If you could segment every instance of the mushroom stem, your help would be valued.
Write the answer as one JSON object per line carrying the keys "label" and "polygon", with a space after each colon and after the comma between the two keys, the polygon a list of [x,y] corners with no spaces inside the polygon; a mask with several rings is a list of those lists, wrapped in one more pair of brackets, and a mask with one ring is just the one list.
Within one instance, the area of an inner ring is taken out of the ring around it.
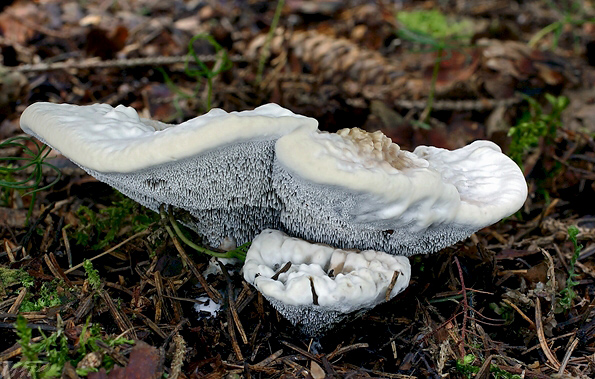
{"label": "mushroom stem", "polygon": [[[168,206],[168,210],[166,213],[164,203],[159,208],[159,212],[162,220],[167,221],[164,225],[171,238],[175,238],[176,237],[193,249],[201,253],[218,258],[236,258],[244,261],[249,244],[250,243],[244,244],[234,249],[227,252],[216,252],[196,244],[186,237],[173,215],[172,206]],[[169,226],[167,223],[169,220]]]}

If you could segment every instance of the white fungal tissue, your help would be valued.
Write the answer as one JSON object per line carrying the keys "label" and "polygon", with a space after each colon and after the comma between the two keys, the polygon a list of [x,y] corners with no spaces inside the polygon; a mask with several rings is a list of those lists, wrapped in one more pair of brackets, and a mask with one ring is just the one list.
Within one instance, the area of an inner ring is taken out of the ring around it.
{"label": "white fungal tissue", "polygon": [[250,111],[227,113],[219,108],[175,126],[140,118],[133,108],[121,106],[114,108],[106,104],[83,106],[65,104],[35,103],[27,108],[20,119],[22,129],[65,155],[97,179],[110,185],[134,200],[157,212],[161,203],[186,210],[194,217],[185,223],[196,230],[209,245],[217,247],[227,238],[235,239],[239,245],[247,242],[265,227],[279,227],[279,202],[272,189],[271,176],[275,140],[297,128],[317,129],[317,120],[295,114],[275,104],[267,104]]}
{"label": "white fungal tissue", "polygon": [[452,244],[518,210],[525,201],[527,194],[526,182],[518,166],[489,141],[478,141],[463,148],[452,151],[428,147],[418,147],[413,153],[404,151],[381,134],[352,129],[334,134],[319,131],[297,130],[279,139],[276,145],[273,185],[282,202],[281,223],[287,232],[298,237],[341,247],[378,250],[405,255],[434,252]]}
{"label": "white fungal tissue", "polygon": [[219,108],[175,126],[140,118],[133,108],[102,104],[79,106],[64,104],[36,103],[26,109],[21,118],[21,128],[61,152],[95,177],[156,212],[162,203],[186,210],[192,218],[180,220],[204,237],[204,242],[215,247],[230,239],[242,245],[265,228],[279,228],[294,236],[343,248],[372,249],[400,255],[436,252],[517,211],[528,196],[526,182],[518,166],[489,141],[478,141],[454,151],[422,146],[411,152],[404,151],[380,132],[369,133],[357,128],[330,133],[318,131],[316,120],[295,114],[275,104],[267,104],[250,111],[227,113]]}
{"label": "white fungal tissue", "polygon": [[[310,243],[300,239],[290,237],[279,231],[267,229],[255,238],[247,254],[243,272],[245,280],[254,285],[284,317],[310,335],[317,335],[354,312],[366,310],[384,302],[388,291],[390,299],[404,290],[409,284],[411,270],[408,258],[371,250],[360,251],[336,249],[326,245]],[[283,268],[289,261],[291,267],[274,278],[275,274]],[[390,286],[395,276],[397,280]]]}

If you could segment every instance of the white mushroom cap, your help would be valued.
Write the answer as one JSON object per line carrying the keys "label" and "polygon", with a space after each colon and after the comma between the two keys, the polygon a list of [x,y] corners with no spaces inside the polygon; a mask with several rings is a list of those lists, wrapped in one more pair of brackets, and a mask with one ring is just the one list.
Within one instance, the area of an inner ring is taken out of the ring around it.
{"label": "white mushroom cap", "polygon": [[344,129],[334,134],[317,131],[297,130],[277,140],[273,184],[284,206],[280,221],[288,232],[299,237],[342,247],[354,247],[360,249],[376,249],[396,254],[428,253],[442,249],[511,214],[521,207],[527,196],[526,182],[518,166],[490,141],[479,141],[453,151],[419,146],[413,153],[403,151],[380,132],[368,133],[359,129]]}
{"label": "white mushroom cap", "polygon": [[460,205],[454,221],[460,224],[490,225],[512,214],[521,208],[526,199],[528,191],[527,185],[521,170],[512,160],[502,153],[500,147],[491,141],[479,140],[459,149],[452,151],[445,149],[428,146],[419,146],[412,152],[429,163],[429,168],[439,172],[444,182],[454,186],[460,195]]}
{"label": "white mushroom cap", "polygon": [[313,119],[296,114],[275,104],[267,104],[250,111],[228,113],[220,109],[213,109],[206,114],[176,125],[165,124],[157,121],[141,118],[133,108],[120,105],[114,108],[107,104],[97,104],[82,106],[39,102],[31,105],[23,113],[20,120],[21,128],[27,133],[33,135],[81,166],[95,171],[128,173],[190,157],[213,149],[240,141],[275,139],[301,126],[308,126],[312,129],[316,129],[318,123]]}
{"label": "white mushroom cap", "polygon": [[[408,258],[371,250],[363,251],[343,250],[320,244],[313,244],[306,241],[290,237],[279,231],[266,229],[254,239],[248,252],[243,270],[244,278],[258,289],[276,309],[295,325],[299,325],[308,335],[317,335],[346,317],[349,313],[370,309],[384,301],[394,275],[398,272],[396,281],[390,292],[389,298],[393,297],[404,290],[409,284],[411,270]],[[287,262],[291,262],[291,266],[287,271],[280,274],[277,279],[271,279]]]}
{"label": "white mushroom cap", "polygon": [[267,104],[250,111],[228,113],[218,109],[178,125],[171,125],[140,118],[133,108],[121,106],[114,108],[105,104],[78,106],[66,104],[36,103],[27,108],[21,118],[21,128],[61,152],[96,178],[112,186],[141,204],[157,211],[161,204],[171,205],[188,211],[195,219],[186,223],[204,237],[209,245],[217,247],[228,237],[242,244],[251,240],[258,232],[267,227],[277,227],[279,223],[279,202],[272,188],[271,178],[275,140],[297,128],[317,129],[317,121],[294,113],[275,104]]}

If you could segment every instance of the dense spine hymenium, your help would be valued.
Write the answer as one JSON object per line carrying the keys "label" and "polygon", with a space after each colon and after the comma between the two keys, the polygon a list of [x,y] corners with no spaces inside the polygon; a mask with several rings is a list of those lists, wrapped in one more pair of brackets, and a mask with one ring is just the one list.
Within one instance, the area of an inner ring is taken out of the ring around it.
{"label": "dense spine hymenium", "polygon": [[182,220],[188,226],[195,230],[211,246],[219,246],[224,238],[231,238],[239,244],[247,243],[264,228],[279,228],[279,210],[281,206],[278,198],[272,188],[272,168],[275,139],[245,141],[225,146],[185,159],[131,173],[103,173],[82,167],[91,175],[117,189],[128,197],[157,212],[162,203],[187,211],[193,218]]}
{"label": "dense spine hymenium", "polygon": [[284,231],[296,237],[327,244],[341,248],[372,249],[399,255],[410,255],[436,252],[465,238],[475,232],[476,228],[466,226],[436,224],[420,230],[416,225],[415,220],[387,220],[363,221],[355,215],[361,214],[361,204],[368,204],[374,200],[372,195],[349,190],[344,188],[319,184],[304,179],[294,173],[277,160],[273,168],[273,186],[282,203],[281,222]]}

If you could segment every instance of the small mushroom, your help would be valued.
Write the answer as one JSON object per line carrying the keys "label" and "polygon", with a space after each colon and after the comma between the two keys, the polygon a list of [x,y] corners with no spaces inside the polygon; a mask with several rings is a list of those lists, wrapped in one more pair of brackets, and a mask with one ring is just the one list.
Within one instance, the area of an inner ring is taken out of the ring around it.
{"label": "small mushroom", "polygon": [[20,121],[22,129],[60,152],[83,168],[92,176],[112,186],[131,198],[155,211],[159,209],[159,204],[167,204],[188,211],[193,217],[192,221],[184,220],[213,246],[219,246],[225,238],[236,240],[240,244],[245,243],[264,228],[278,226],[280,204],[270,185],[275,141],[281,136],[301,127],[313,130],[317,128],[316,120],[295,114],[275,104],[267,104],[250,111],[228,113],[220,109],[214,109],[206,114],[176,125],[141,118],[133,108],[120,105],[114,108],[106,104],[79,106],[67,104],[36,103],[25,109]]}
{"label": "small mushroom", "polygon": [[380,132],[369,133],[355,127],[332,133],[299,129],[277,140],[273,176],[273,186],[282,202],[281,222],[285,231],[294,236],[343,248],[374,249],[401,255],[435,252],[469,236],[476,231],[514,213],[521,207],[527,197],[527,186],[522,172],[514,162],[502,153],[498,146],[488,141],[477,141],[454,151],[422,146],[411,152],[404,151]]}
{"label": "small mushroom", "polygon": [[409,284],[411,269],[408,257],[396,256],[373,250],[360,251],[336,249],[326,245],[310,243],[300,239],[290,237],[279,231],[266,229],[256,237],[247,253],[243,271],[245,280],[255,286],[263,295],[282,315],[308,335],[320,335],[350,315],[368,310],[379,304],[392,298],[405,289]]}

